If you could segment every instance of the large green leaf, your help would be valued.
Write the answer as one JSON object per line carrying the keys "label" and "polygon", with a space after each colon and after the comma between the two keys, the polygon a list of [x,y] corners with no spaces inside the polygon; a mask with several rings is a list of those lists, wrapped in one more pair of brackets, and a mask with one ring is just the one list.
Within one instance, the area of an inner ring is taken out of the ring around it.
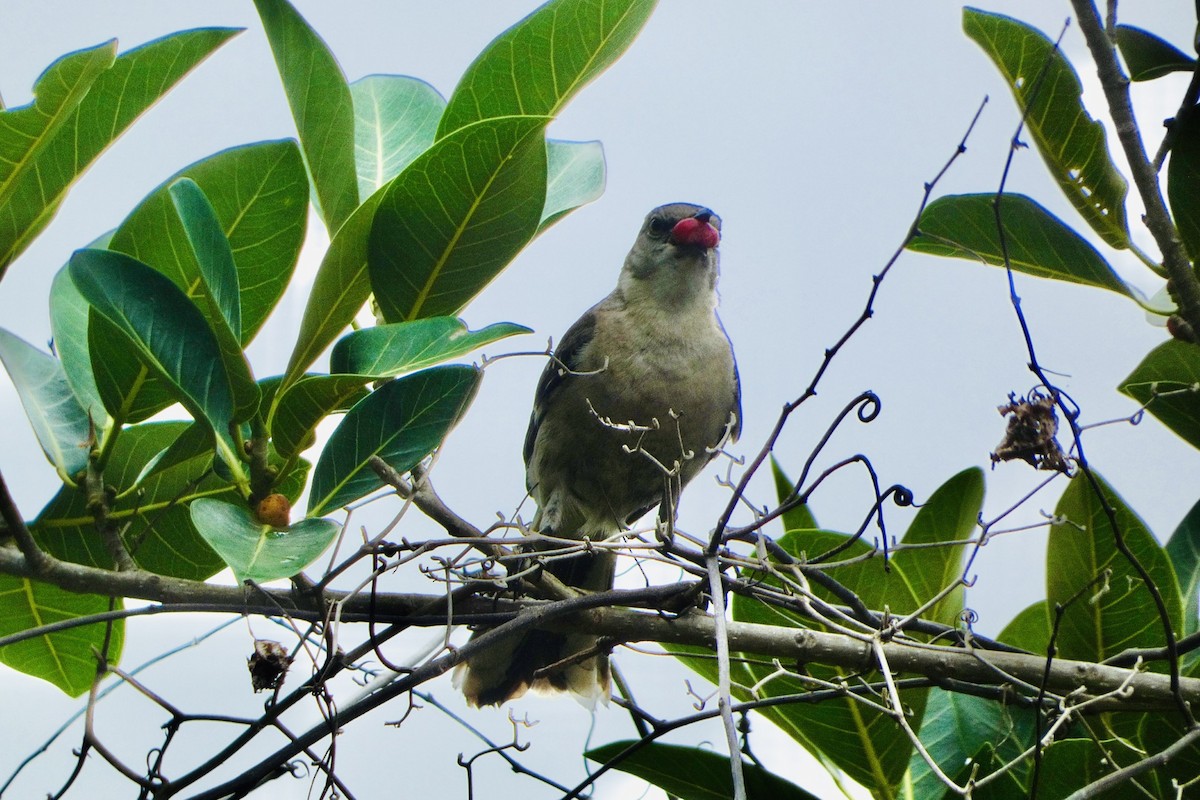
{"label": "large green leaf", "polygon": [[333,375],[305,375],[278,395],[269,423],[275,445],[285,455],[299,452],[313,444],[316,425],[330,413],[345,409],[347,401],[356,400],[364,393],[363,387],[371,381],[421,369],[461,356],[484,345],[512,335],[529,332],[528,328],[510,323],[496,323],[478,331],[468,331],[462,321],[452,317],[434,317],[416,321],[371,327],[350,333],[338,342],[331,357]]}
{"label": "large green leaf", "polygon": [[308,375],[291,384],[279,397],[268,423],[275,446],[284,457],[298,454],[314,444],[317,425],[330,414],[345,409],[366,396],[365,385],[373,379],[366,375]]}
{"label": "large green leaf", "polygon": [[350,84],[355,116],[355,155],[359,195],[363,198],[369,197],[395,177],[421,153],[433,144],[438,122],[447,102],[431,85],[416,78],[396,75],[370,75]]}
{"label": "large green leaf", "polygon": [[[0,661],[12,668],[48,681],[70,696],[78,697],[89,689],[96,675],[96,653],[102,649],[106,638],[106,625],[92,624],[30,639],[0,648]],[[0,637],[61,621],[122,608],[122,601],[96,595],[75,593],[46,583],[0,574]],[[110,662],[118,663],[123,645],[123,623],[119,620],[113,624],[107,655]]]}
{"label": "large green leaf", "polygon": [[204,296],[210,303],[213,313],[206,315],[215,330],[222,322],[233,335],[235,341],[240,343],[241,329],[240,286],[232,249],[214,209],[201,188],[189,178],[183,177],[171,184],[168,190],[198,266],[200,275],[207,289]]}
{"label": "large green leaf", "polygon": [[[92,371],[88,339],[90,309],[86,301],[79,293],[70,277],[69,269],[64,265],[56,274],[52,282],[49,301],[51,327],[55,349],[62,364],[67,382],[86,413],[90,415],[98,430],[106,427],[108,416]],[[107,245],[107,236],[88,246],[102,248]]]}
{"label": "large green leaf", "polygon": [[194,67],[238,31],[229,29],[210,28],[175,33],[126,52],[116,58],[110,68],[100,73],[66,120],[57,125],[56,133],[29,153],[28,166],[19,170],[7,184],[0,202],[0,272],[21,253],[54,215],[71,184],[130,124]]}
{"label": "large green leaf", "polygon": [[[982,746],[988,744],[1004,763],[1016,759],[1032,740],[1034,716],[1027,710],[1005,705],[995,701],[935,688],[931,690],[920,729],[920,739],[927,751],[943,772],[964,783]],[[940,800],[947,796],[947,789],[919,753],[913,752],[910,763],[913,800]],[[1029,771],[1026,765],[1015,770],[1021,775]]]}
{"label": "large green leaf", "polygon": [[[1112,766],[1105,757],[1105,751],[1092,739],[1077,738],[1059,740],[1052,743],[1043,751],[1039,779],[1035,796],[1040,800],[1064,800],[1085,785],[1094,781],[1112,771]],[[1104,795],[1115,800],[1121,793]],[[1133,789],[1127,783],[1126,788]]]}
{"label": "large green leaf", "polygon": [[1082,86],[1074,69],[1054,43],[1039,31],[1013,18],[966,7],[963,13],[963,27],[968,36],[978,43],[999,68],[1024,113],[1025,124],[1052,176],[1070,201],[1093,229],[1110,245],[1117,248],[1128,248],[1129,240],[1125,206],[1127,183],[1109,157],[1104,126],[1090,117],[1081,101]]}
{"label": "large green leaf", "polygon": [[[186,422],[153,422],[124,428],[112,451],[104,473],[105,482],[116,490],[116,498],[110,503],[109,518],[118,525],[134,559],[143,568],[156,573],[202,580],[222,569],[224,565],[198,535],[187,516],[186,503],[195,497],[213,495],[233,496],[232,488],[210,475],[211,456],[193,457],[137,483],[146,465],[188,429]],[[94,517],[87,507],[86,492],[65,487],[45,506],[32,527],[40,544],[58,558],[95,567],[112,568],[112,561],[95,532]]]}
{"label": "large green leaf", "polygon": [[1115,41],[1129,69],[1131,81],[1151,80],[1173,72],[1182,71],[1191,72],[1194,68],[1196,60],[1186,55],[1173,45],[1154,34],[1138,27],[1122,24],[1115,27]]}
{"label": "large green leaf", "polygon": [[[1122,741],[1128,748],[1127,754],[1117,762],[1123,764],[1133,763],[1153,753],[1159,753],[1175,744],[1190,730],[1183,725],[1179,713],[1173,710],[1118,717],[1118,733],[1127,734],[1133,729],[1137,731],[1128,737],[1130,741]],[[1180,797],[1179,788],[1186,786],[1200,774],[1200,746],[1193,743],[1150,772],[1141,782],[1148,787],[1155,797],[1173,798]],[[1181,796],[1188,797],[1192,794],[1185,790]]]}
{"label": "large green leaf", "polygon": [[[109,508],[109,518],[120,527],[123,540],[138,565],[149,572],[202,581],[226,566],[195,530],[187,506],[195,498],[210,497],[241,503],[241,497],[233,486],[212,474],[211,448],[198,455],[184,455],[165,468],[155,471],[147,468],[159,457],[172,451],[180,440],[191,436],[194,426],[185,422],[150,422],[125,428],[114,446],[104,472],[104,482],[114,488],[116,495]],[[102,568],[112,568],[112,562],[95,531],[93,514],[88,510],[86,492],[63,487],[43,509],[33,525],[33,533],[43,548],[60,559]],[[280,481],[277,489],[295,502],[304,486],[308,466],[303,462]],[[282,461],[273,456],[271,463],[278,467]]]}
{"label": "large green leaf", "polygon": [[[133,258],[116,252],[97,250],[79,250],[72,256],[69,266],[72,280],[93,309],[135,343],[140,358],[173,388],[176,397],[196,419],[208,422],[219,442],[227,441],[234,410],[229,378],[223,365],[220,346],[198,308],[165,276]],[[226,452],[226,460],[236,456]]]}
{"label": "large green leaf", "polygon": [[486,120],[458,130],[431,147],[384,189],[372,225],[369,245],[370,281],[383,316],[389,323],[456,313],[494,278],[537,232],[546,193],[546,151],[542,135],[547,117],[508,117]]}
{"label": "large green leaf", "polygon": [[[1084,594],[1064,609],[1056,645],[1062,658],[1098,662],[1129,648],[1162,646],[1166,642],[1162,624],[1150,593],[1129,561],[1116,548],[1114,527],[1086,476],[1082,473],[1073,478],[1055,509],[1055,519],[1063,522],[1051,526],[1047,559],[1054,568],[1047,571],[1047,602],[1065,606],[1080,590]],[[1112,508],[1119,533],[1158,589],[1168,610],[1168,623],[1175,632],[1183,629],[1183,613],[1178,582],[1166,554],[1140,519],[1109,486],[1098,477],[1107,504]],[[1088,588],[1088,584],[1108,570],[1112,575]]]}
{"label": "large green leaf", "polygon": [[1200,350],[1195,345],[1175,340],[1170,340],[1153,349],[1145,358],[1118,386],[1120,391],[1147,406],[1147,410],[1166,426],[1194,447],[1200,448],[1200,398],[1195,389],[1200,381]]}
{"label": "large green leaf", "polygon": [[[38,79],[33,90],[33,101],[25,106],[0,111],[0,252],[8,254],[0,259],[0,278],[23,245],[18,241],[24,236],[32,238],[46,221],[39,218],[38,210],[13,207],[15,192],[25,174],[43,167],[41,155],[61,128],[71,120],[74,111],[100,75],[112,65],[116,55],[116,40],[62,56],[49,66]],[[54,200],[53,208],[43,209],[47,221],[57,204]]]}
{"label": "large green leaf", "polygon": [[[785,533],[793,531],[819,528],[816,518],[809,505],[805,504],[791,509],[782,515],[782,522]],[[779,463],[772,456],[771,461],[772,473],[778,502],[783,503],[790,497],[794,488],[794,484],[788,477]]]}
{"label": "large green leaf", "polygon": [[359,205],[355,161],[355,113],[350,90],[341,69],[326,45],[287,0],[254,0],[269,41],[301,141],[323,217],[332,235]]}
{"label": "large green leaf", "polygon": [[551,0],[496,38],[469,67],[451,97],[436,134],[440,140],[459,129],[483,119],[515,115],[554,116],[584,86],[611,65],[632,43],[656,6],[656,0]]}
{"label": "large green leaf", "polygon": [[371,289],[368,270],[368,243],[375,211],[383,193],[382,189],[370,197],[354,212],[333,238],[320,264],[311,289],[285,376],[280,387],[281,391],[301,377],[320,355],[352,321],[370,297]]}
{"label": "large green leaf", "polygon": [[539,227],[539,234],[574,209],[597,199],[603,194],[606,180],[606,166],[602,144],[598,141],[575,142],[547,140],[547,181],[546,196]]}
{"label": "large green leaf", "polygon": [[[980,468],[968,468],[952,477],[936,490],[922,506],[903,537],[901,545],[921,546],[917,549],[900,549],[892,557],[893,566],[900,568],[909,581],[915,597],[929,599],[961,578],[964,543],[975,532],[984,497],[984,476]],[[951,626],[956,624],[962,609],[962,587],[960,586],[924,613],[925,618]]]}
{"label": "large green leaf", "polygon": [[89,419],[69,387],[60,362],[52,356],[42,352],[4,329],[0,329],[0,359],[12,380],[41,447],[62,478],[69,480],[86,467],[89,455],[91,435]]}
{"label": "large green leaf", "polygon": [[365,328],[348,334],[338,341],[331,355],[331,372],[362,375],[371,378],[391,377],[420,369],[464,355],[483,346],[510,336],[532,332],[529,328],[509,322],[496,323],[476,331],[469,331],[461,319],[453,317],[430,317],[424,319]]}
{"label": "large green leaf", "polygon": [[1166,552],[1175,571],[1180,587],[1183,601],[1184,617],[1184,627],[1182,633],[1188,635],[1200,629],[1200,546],[1200,500],[1188,512],[1173,532],[1166,545]]}
{"label": "large green leaf", "polygon": [[200,498],[191,503],[190,510],[191,518],[198,531],[231,569],[239,582],[253,581],[259,583],[291,577],[312,563],[329,545],[341,527],[336,522],[324,519],[305,519],[284,530],[277,530],[256,520],[246,506],[209,498]]}
{"label": "large green leaf", "polygon": [[235,408],[233,422],[239,423],[249,419],[259,407],[260,393],[241,345],[240,287],[232,250],[214,210],[201,189],[187,177],[171,185],[169,191],[177,213],[184,227],[189,245],[196,260],[205,290],[201,292],[197,303],[218,343],[226,373],[229,377]]}
{"label": "large green leaf", "polygon": [[1051,609],[1046,600],[1040,600],[1022,610],[1005,627],[999,635],[998,640],[1015,647],[1037,654],[1044,654],[1048,652],[1052,630]]}
{"label": "large green leaf", "polygon": [[1200,260],[1200,111],[1193,107],[1180,114],[1174,120],[1174,143],[1168,164],[1167,181],[1168,198],[1178,231],[1188,253],[1193,262]]}
{"label": "large green leaf", "polygon": [[438,446],[468,406],[478,387],[481,372],[473,367],[444,365],[396,379],[381,387],[351,409],[330,437],[315,466],[309,501],[309,517],[319,516],[342,507],[381,487],[383,483],[369,465],[370,457],[377,456],[400,473],[409,471]]}
{"label": "large green leaf", "polygon": [[[1035,201],[1025,195],[1005,194],[1000,205],[1009,265],[1015,270],[1037,276],[1104,288],[1131,297],[1131,291],[1093,246]],[[1005,254],[997,228],[993,194],[972,194],[940,197],[926,208],[919,221],[919,234],[908,243],[908,249],[934,255],[964,258],[999,266],[1005,266]]]}
{"label": "large green leaf", "polygon": [[302,157],[293,139],[253,143],[222,151],[183,168],[154,189],[123,222],[108,247],[132,256],[170,277],[189,297],[196,299],[207,293],[200,269],[169,195],[169,187],[185,177],[196,183],[212,206],[233,254],[238,274],[241,328],[240,342],[244,345],[254,337],[282,295],[290,279],[305,236],[309,188]]}
{"label": "large green leaf", "polygon": [[104,406],[113,418],[123,424],[144,421],[177,402],[174,391],[166,380],[157,376],[143,359],[135,342],[120,328],[89,307],[83,318],[87,325],[87,342],[91,373]]}
{"label": "large green leaf", "polygon": [[[814,704],[801,703],[765,708],[761,712],[814,755],[842,771],[872,791],[875,797],[898,797],[898,785],[907,769],[912,749],[909,739],[890,717],[852,699],[837,699]],[[902,568],[893,563],[886,572],[881,553],[866,559],[872,548],[861,540],[852,543],[835,558],[846,563],[827,567],[827,574],[858,595],[867,607],[877,609],[889,608],[895,615],[914,611],[926,598],[917,596]],[[731,601],[734,620],[792,627],[812,627],[814,623],[792,612],[738,595]],[[846,535],[829,531],[808,530],[783,536],[778,544],[798,559],[814,559],[838,546],[848,544]],[[812,686],[792,677],[776,677],[758,686],[758,695],[770,697],[807,691]],[[747,685],[758,683],[776,672],[774,666],[756,658],[734,674]],[[902,702],[918,720],[924,711],[927,689],[901,691]],[[809,675],[835,683],[848,675],[848,670],[812,664],[805,666]],[[824,589],[814,589],[823,600],[839,603]]]}
{"label": "large green leaf", "polygon": [[[729,757],[705,749],[652,742],[641,746],[622,757],[623,752],[638,743],[633,741],[618,741],[584,752],[585,757],[602,764],[615,760],[614,768],[640,778],[660,788],[670,796],[685,800],[726,800],[734,796]],[[816,796],[757,765],[743,760],[742,771],[747,800],[817,800]]]}

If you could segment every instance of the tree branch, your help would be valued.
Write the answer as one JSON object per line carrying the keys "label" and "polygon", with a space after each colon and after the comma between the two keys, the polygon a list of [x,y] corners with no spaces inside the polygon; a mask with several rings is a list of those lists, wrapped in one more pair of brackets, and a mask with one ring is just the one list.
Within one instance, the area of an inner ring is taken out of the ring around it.
{"label": "tree branch", "polygon": [[32,576],[41,574],[46,570],[52,558],[41,549],[33,538],[8,489],[5,481],[0,475],[0,519],[5,522],[8,531],[13,537],[28,568],[28,574]]}
{"label": "tree branch", "polygon": [[1192,273],[1189,259],[1164,201],[1156,169],[1147,156],[1134,115],[1129,93],[1129,81],[1120,68],[1112,42],[1106,34],[1093,0],[1071,0],[1081,30],[1097,67],[1097,73],[1105,95],[1114,124],[1116,134],[1126,155],[1134,182],[1145,207],[1145,222],[1162,254],[1164,267],[1169,277],[1169,290],[1179,309],[1179,315],[1188,327],[1188,331],[1179,333],[1180,337],[1194,342],[1200,330],[1200,284]]}

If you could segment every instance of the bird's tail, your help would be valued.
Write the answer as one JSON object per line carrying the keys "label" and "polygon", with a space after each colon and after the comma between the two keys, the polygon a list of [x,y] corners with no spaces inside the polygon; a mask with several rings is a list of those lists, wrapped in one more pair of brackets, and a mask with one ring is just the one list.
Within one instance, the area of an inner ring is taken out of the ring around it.
{"label": "bird's tail", "polygon": [[[608,652],[596,652],[598,637],[583,631],[567,633],[532,630],[500,641],[470,658],[456,669],[454,680],[472,706],[498,705],[521,696],[530,689],[554,692],[570,692],[584,705],[594,709],[597,702],[607,702],[610,691],[610,672]],[[611,588],[615,565],[614,555],[599,550],[576,558],[555,560],[545,568],[568,585],[595,591]]]}

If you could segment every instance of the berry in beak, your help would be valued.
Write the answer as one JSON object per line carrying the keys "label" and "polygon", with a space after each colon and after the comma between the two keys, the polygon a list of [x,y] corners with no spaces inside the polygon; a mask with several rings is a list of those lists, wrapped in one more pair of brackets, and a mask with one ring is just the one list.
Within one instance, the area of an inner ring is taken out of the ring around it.
{"label": "berry in beak", "polygon": [[720,232],[709,223],[710,212],[706,212],[693,217],[686,218],[679,221],[672,230],[670,238],[676,244],[698,247],[704,249],[711,249],[716,247],[720,240]]}

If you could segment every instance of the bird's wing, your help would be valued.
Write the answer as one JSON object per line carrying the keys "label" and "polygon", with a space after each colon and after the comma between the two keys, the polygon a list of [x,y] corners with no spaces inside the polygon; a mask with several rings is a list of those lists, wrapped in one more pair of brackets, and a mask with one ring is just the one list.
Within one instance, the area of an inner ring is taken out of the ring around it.
{"label": "bird's wing", "polygon": [[[735,414],[734,424],[730,434],[730,441],[735,442],[739,439],[742,428],[742,408],[740,378],[736,358],[733,358],[733,396],[730,411]],[[718,325],[730,348],[731,355],[733,352],[732,343],[722,323],[718,320]]]}
{"label": "bird's wing", "polygon": [[736,415],[733,427],[730,433],[730,441],[735,442],[739,439],[742,428],[742,409],[740,379],[736,359],[733,364],[734,393],[731,411]]}
{"label": "bird's wing", "polygon": [[524,459],[526,466],[530,465],[539,427],[549,403],[560,388],[575,377],[571,373],[579,370],[583,351],[594,337],[596,325],[596,315],[594,307],[583,314],[566,332],[555,349],[553,356],[547,363],[539,379],[535,392],[534,403],[524,445]]}

